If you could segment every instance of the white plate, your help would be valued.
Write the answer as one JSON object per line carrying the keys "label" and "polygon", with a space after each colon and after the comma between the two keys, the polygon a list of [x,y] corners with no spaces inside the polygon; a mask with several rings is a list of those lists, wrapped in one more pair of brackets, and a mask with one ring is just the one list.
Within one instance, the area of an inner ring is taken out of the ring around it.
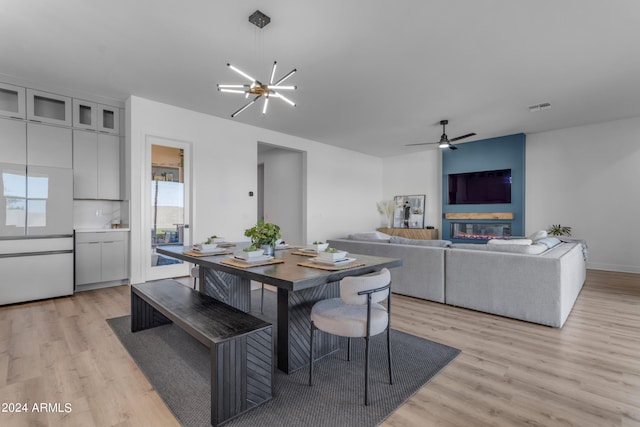
{"label": "white plate", "polygon": [[320,264],[336,266],[339,265],[347,264],[356,260],[356,258],[352,258],[346,257],[342,259],[334,261],[327,259],[325,259],[318,257],[314,258],[311,258],[310,261]]}
{"label": "white plate", "polygon": [[302,250],[300,251],[311,253],[317,253],[317,250],[314,248],[303,248],[299,250]]}
{"label": "white plate", "polygon": [[214,248],[214,249],[203,251],[198,250],[196,249],[192,249],[192,251],[197,253],[204,254],[213,254],[223,252],[227,250],[224,248]]}
{"label": "white plate", "polygon": [[238,261],[245,262],[243,263],[251,264],[263,262],[272,260],[275,257],[271,256],[263,255],[263,256],[251,258],[249,259],[245,259],[234,256],[233,258]]}

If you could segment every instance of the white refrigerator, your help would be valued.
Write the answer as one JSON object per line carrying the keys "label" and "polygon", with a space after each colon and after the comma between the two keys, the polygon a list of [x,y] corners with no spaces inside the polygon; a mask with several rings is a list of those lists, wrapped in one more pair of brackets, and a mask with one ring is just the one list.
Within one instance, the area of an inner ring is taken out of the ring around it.
{"label": "white refrigerator", "polygon": [[[0,155],[0,186],[2,193],[0,204],[0,305],[48,298],[73,294],[73,172],[71,168],[71,138],[66,129],[14,121],[3,120],[0,124],[0,148],[9,146],[12,150],[4,150]],[[26,144],[28,133],[31,137],[33,144]]]}

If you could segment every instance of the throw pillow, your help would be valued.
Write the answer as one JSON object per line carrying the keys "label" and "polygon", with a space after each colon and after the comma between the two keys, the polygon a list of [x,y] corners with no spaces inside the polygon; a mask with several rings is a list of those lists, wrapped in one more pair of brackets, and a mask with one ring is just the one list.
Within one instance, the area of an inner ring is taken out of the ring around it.
{"label": "throw pillow", "polygon": [[560,239],[559,239],[555,237],[549,237],[541,239],[540,239],[535,242],[539,244],[543,244],[549,249],[554,247],[561,243]]}
{"label": "throw pillow", "polygon": [[547,237],[547,231],[545,230],[540,230],[530,235],[528,238],[534,242],[536,242],[541,239],[543,239]]}

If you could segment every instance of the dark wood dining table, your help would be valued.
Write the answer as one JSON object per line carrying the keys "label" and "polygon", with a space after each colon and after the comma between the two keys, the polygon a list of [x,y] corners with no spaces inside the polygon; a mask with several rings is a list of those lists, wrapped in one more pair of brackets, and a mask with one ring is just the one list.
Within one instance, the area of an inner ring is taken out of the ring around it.
{"label": "dark wood dining table", "polygon": [[[198,265],[200,269],[200,292],[246,312],[251,311],[251,280],[277,287],[276,359],[278,368],[288,374],[309,365],[309,343],[310,327],[309,316],[314,303],[323,299],[339,297],[339,284],[341,279],[348,276],[359,276],[384,269],[402,266],[402,259],[389,258],[352,254],[348,256],[356,259],[350,268],[333,271],[298,265],[302,262],[308,261],[309,257],[295,254],[295,249],[275,251],[275,259],[284,260],[282,263],[242,268],[226,264],[222,261],[230,259],[230,255],[195,256],[183,253],[189,251],[190,247],[174,246],[160,246],[155,249],[160,254]],[[338,337],[322,333],[316,337],[314,344],[314,357],[319,357],[337,350],[339,346]],[[245,244],[239,243],[232,251],[241,248]]]}

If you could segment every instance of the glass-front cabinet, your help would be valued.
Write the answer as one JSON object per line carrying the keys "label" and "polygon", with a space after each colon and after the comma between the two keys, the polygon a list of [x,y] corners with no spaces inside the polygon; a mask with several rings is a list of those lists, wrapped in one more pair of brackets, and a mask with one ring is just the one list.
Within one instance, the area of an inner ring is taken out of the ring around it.
{"label": "glass-front cabinet", "polygon": [[25,89],[21,87],[10,85],[11,84],[0,83],[0,115],[7,116],[12,118],[25,119],[26,115],[25,94]]}
{"label": "glass-front cabinet", "polygon": [[120,116],[119,108],[103,105],[97,104],[97,130],[101,132],[111,133],[116,134],[120,134],[119,114]]}
{"label": "glass-front cabinet", "polygon": [[90,130],[97,130],[97,104],[95,103],[73,98],[73,127]]}
{"label": "glass-front cabinet", "polygon": [[72,126],[72,113],[71,115],[72,105],[71,98],[69,97],[58,95],[32,89],[27,89],[26,93],[27,99],[27,119],[44,123],[55,124],[67,126]]}

